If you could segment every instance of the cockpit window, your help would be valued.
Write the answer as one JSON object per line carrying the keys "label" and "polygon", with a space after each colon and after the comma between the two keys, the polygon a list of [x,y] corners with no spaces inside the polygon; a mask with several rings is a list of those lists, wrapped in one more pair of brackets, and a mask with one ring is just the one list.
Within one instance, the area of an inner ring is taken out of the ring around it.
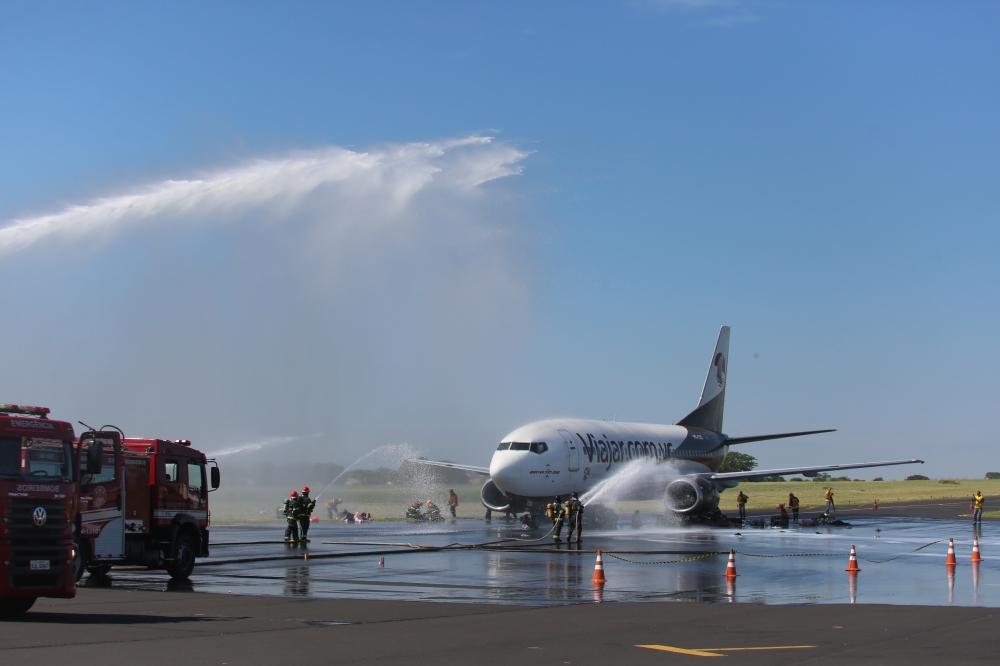
{"label": "cockpit window", "polygon": [[544,453],[548,448],[546,442],[535,442],[530,444],[530,450],[535,453],[540,454]]}
{"label": "cockpit window", "polygon": [[514,442],[510,444],[510,450],[526,451],[530,449],[530,444],[525,442]]}
{"label": "cockpit window", "polygon": [[499,444],[496,450],[498,451],[507,450],[511,447],[509,442],[504,442]]}

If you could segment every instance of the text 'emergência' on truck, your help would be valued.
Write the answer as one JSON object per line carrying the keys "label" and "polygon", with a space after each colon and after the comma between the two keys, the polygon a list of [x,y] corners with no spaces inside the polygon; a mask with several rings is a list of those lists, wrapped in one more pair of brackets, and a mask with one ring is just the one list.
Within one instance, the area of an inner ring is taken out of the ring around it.
{"label": "text 'emerg\u00eancia' on truck", "polygon": [[96,471],[82,470],[79,485],[78,551],[74,574],[78,580],[86,569],[93,575],[105,575],[113,565],[135,565],[166,569],[173,579],[185,579],[192,573],[196,557],[209,555],[209,515],[208,493],[221,485],[218,465],[192,446],[190,441],[146,438],[125,438],[117,428],[106,426],[99,431],[90,430],[79,436],[78,451],[100,450],[101,462]]}

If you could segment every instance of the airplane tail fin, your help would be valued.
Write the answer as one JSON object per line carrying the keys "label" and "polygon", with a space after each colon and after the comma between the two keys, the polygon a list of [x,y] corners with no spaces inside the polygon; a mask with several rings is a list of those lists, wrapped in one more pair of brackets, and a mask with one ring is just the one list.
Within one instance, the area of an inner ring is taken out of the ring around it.
{"label": "airplane tail fin", "polygon": [[719,335],[718,339],[698,406],[690,413],[677,423],[682,426],[700,428],[716,432],[722,432],[725,391],[729,352],[730,326],[722,326]]}

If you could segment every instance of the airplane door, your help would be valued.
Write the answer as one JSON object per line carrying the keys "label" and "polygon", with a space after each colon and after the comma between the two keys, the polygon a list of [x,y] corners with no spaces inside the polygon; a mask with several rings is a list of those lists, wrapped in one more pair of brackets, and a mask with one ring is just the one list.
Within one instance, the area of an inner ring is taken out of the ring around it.
{"label": "airplane door", "polygon": [[580,458],[580,453],[578,444],[576,440],[570,432],[566,430],[560,429],[558,433],[562,436],[567,447],[568,455],[568,470],[572,472],[579,470]]}

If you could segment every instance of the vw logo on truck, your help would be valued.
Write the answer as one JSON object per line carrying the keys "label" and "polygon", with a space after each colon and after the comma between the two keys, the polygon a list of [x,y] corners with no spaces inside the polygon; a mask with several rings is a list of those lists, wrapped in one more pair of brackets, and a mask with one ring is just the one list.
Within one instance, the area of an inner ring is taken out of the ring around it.
{"label": "vw logo on truck", "polygon": [[39,506],[34,509],[32,516],[33,521],[36,526],[41,527],[45,525],[47,521],[47,514],[46,510],[43,506]]}

